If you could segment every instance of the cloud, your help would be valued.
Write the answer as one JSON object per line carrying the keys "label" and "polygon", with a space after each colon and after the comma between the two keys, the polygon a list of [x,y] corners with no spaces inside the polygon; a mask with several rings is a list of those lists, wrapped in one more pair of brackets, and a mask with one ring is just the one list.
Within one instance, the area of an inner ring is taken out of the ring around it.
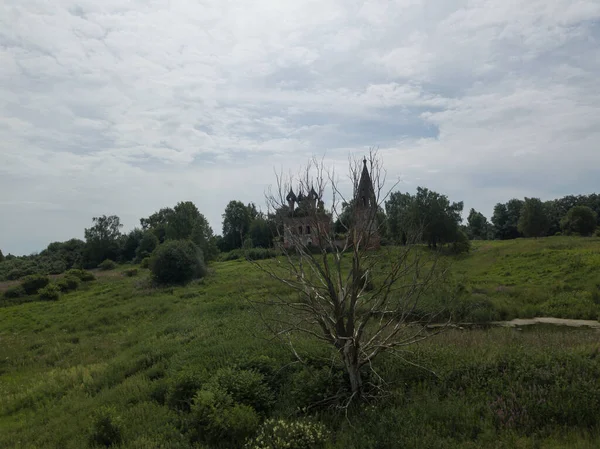
{"label": "cloud", "polygon": [[370,146],[379,146],[390,177],[402,179],[399,189],[413,190],[418,184],[433,188],[489,215],[495,202],[526,196],[551,197],[594,190],[600,156],[600,90],[597,85],[600,66],[597,51],[600,42],[600,4],[594,0],[494,0],[425,2],[417,0],[226,1],[194,2],[190,0],[117,1],[59,0],[50,3],[33,0],[7,0],[0,7],[0,242],[3,252],[26,253],[44,248],[51,241],[81,236],[94,215],[118,214],[128,229],[138,224],[139,218],[178,201],[193,200],[218,233],[224,205],[232,199],[261,203],[263,192],[274,180],[273,169],[294,170],[312,155],[325,155],[340,173],[346,166],[348,153],[361,154]]}

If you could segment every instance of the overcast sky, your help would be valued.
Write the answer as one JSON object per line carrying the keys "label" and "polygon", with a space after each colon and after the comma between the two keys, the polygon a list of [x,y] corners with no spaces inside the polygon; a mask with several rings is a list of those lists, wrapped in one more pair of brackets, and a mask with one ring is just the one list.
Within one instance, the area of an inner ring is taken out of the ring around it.
{"label": "overcast sky", "polygon": [[365,1],[349,0],[1,0],[0,5],[0,250],[23,255],[44,249],[49,242],[82,237],[93,216],[118,214],[127,230],[139,224],[139,218],[180,201],[192,200],[220,234],[222,210],[231,198],[263,205],[263,192],[274,180],[273,169],[294,170],[312,155],[326,156],[326,163],[344,171],[349,153],[361,157],[369,146],[379,146],[390,178],[401,178],[400,191],[412,191],[422,184],[490,215],[494,204],[514,197],[535,196],[545,199],[600,190],[600,2],[596,0],[377,0]]}

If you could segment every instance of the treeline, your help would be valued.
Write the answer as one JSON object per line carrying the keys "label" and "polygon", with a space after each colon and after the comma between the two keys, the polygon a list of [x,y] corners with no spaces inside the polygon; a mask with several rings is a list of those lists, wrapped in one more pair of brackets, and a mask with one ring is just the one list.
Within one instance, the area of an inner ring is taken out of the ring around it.
{"label": "treeline", "polygon": [[574,235],[589,236],[593,234],[600,224],[600,195],[596,194],[568,196],[559,199],[543,202],[539,198],[512,199],[505,203],[496,203],[490,222],[480,213],[471,208],[468,218],[466,230],[472,239],[498,239],[503,240],[524,237],[538,237],[560,235]]}
{"label": "treeline", "polygon": [[[123,226],[118,216],[102,216],[93,218],[92,226],[84,231],[85,240],[73,239],[63,242],[54,242],[38,254],[20,257],[0,254],[0,280],[14,280],[30,274],[59,274],[73,268],[94,268],[106,260],[122,263],[141,263],[160,245],[169,240],[190,240],[201,250],[205,261],[215,260],[221,253],[228,253],[227,258],[241,257],[240,249],[255,248],[255,257],[261,257],[260,250],[274,247],[274,237],[281,233],[281,211],[265,215],[255,205],[233,200],[228,203],[222,216],[222,235],[215,235],[205,217],[191,201],[179,202],[173,207],[162,208],[148,217],[140,218],[140,226],[125,234],[121,230]],[[449,246],[456,252],[469,251],[469,240],[504,239],[550,236],[559,234],[591,236],[600,224],[600,194],[574,196],[543,202],[537,198],[513,199],[505,203],[497,203],[490,221],[481,213],[471,209],[463,225],[463,202],[452,202],[445,195],[420,187],[415,194],[393,192],[377,214],[383,241],[394,244],[404,244],[418,234],[418,240],[432,247]],[[352,203],[343,205],[340,217],[333,224],[335,234],[343,234],[346,230],[343,224],[351,223]],[[272,251],[261,255],[266,257],[272,255]]]}

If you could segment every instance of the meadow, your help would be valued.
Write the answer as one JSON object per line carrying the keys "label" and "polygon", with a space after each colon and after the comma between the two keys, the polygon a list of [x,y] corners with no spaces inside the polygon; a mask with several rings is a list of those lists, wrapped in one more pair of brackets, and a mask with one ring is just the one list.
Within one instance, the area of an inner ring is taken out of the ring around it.
{"label": "meadow", "polygon": [[[452,329],[412,347],[401,356],[382,356],[373,368],[385,380],[386,394],[370,402],[339,411],[322,399],[344,387],[344,381],[329,349],[303,336],[293,341],[304,362],[299,364],[286,345],[268,334],[252,302],[287,291],[243,259],[211,263],[208,277],[185,286],[156,288],[149,281],[148,270],[139,269],[138,275],[124,276],[127,266],[96,274],[97,279],[61,296],[58,301],[29,300],[0,306],[0,448],[75,448],[108,446],[127,448],[183,448],[244,447],[303,447],[299,446],[264,446],[251,437],[269,417],[318,429],[319,436],[305,447],[344,448],[561,448],[595,448],[600,446],[600,333],[596,330],[537,325],[520,329],[484,327],[467,330]],[[600,308],[600,238],[554,237],[534,240],[476,242],[470,255],[449,258],[454,289],[461,293],[452,311],[456,319],[484,323],[490,320],[543,315],[562,317],[597,319]],[[212,385],[228,391],[237,405],[228,404],[216,418],[205,411],[219,403]]]}

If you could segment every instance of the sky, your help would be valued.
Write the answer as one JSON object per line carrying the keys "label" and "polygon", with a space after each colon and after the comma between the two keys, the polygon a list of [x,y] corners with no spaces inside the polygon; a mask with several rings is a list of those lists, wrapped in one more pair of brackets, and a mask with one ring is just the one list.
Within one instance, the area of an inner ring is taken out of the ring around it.
{"label": "sky", "polygon": [[119,215],[126,231],[138,225],[140,218],[181,201],[193,201],[219,234],[225,204],[234,199],[264,207],[264,191],[275,182],[275,171],[296,171],[314,155],[341,174],[347,169],[349,156],[362,157],[370,147],[378,147],[390,181],[399,181],[397,190],[414,192],[417,186],[425,186],[490,216],[495,203],[526,196],[547,199],[599,190],[600,158],[600,2],[596,0],[254,0],[3,0],[0,4],[0,248],[4,253],[27,254],[44,249],[49,242],[81,237],[96,215]]}

